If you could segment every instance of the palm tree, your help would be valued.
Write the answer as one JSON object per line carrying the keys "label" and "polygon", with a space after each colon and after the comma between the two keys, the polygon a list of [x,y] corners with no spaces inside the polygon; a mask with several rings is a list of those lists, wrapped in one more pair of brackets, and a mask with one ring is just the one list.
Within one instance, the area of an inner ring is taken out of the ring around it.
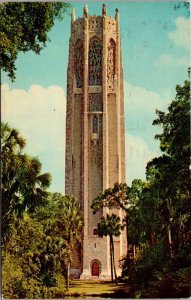
{"label": "palm tree", "polygon": [[41,164],[37,158],[32,158],[22,152],[26,144],[25,140],[21,136],[18,130],[12,129],[7,125],[9,124],[2,123],[1,128],[2,160],[2,171],[1,175],[2,191],[2,235],[3,241],[6,236],[8,231],[14,214],[22,216],[23,212],[30,209],[33,209],[38,205],[43,203],[47,195],[46,189],[49,185],[51,179],[49,174],[40,174],[41,168]]}
{"label": "palm tree", "polygon": [[136,206],[136,203],[133,199],[133,202],[130,196],[131,190],[130,186],[129,188],[126,183],[120,183],[116,182],[113,187],[114,188],[109,188],[99,194],[93,201],[91,207],[93,211],[93,214],[100,210],[104,207],[108,207],[109,209],[118,208],[116,209],[121,209],[125,212],[123,222],[126,228],[126,233],[127,251],[128,254],[128,236],[129,216],[130,214],[132,209]]}
{"label": "palm tree", "polygon": [[75,197],[67,195],[65,196],[61,196],[63,195],[57,193],[56,196],[58,202],[57,203],[57,211],[55,217],[54,228],[55,226],[55,233],[61,237],[65,240],[65,256],[67,268],[67,274],[66,283],[67,289],[69,289],[70,267],[71,267],[72,257],[75,248],[80,241],[83,227],[83,223],[82,219],[80,206],[79,202]]}
{"label": "palm tree", "polygon": [[20,135],[19,131],[15,129],[10,128],[8,124],[2,122],[1,125],[1,150],[3,154],[11,152],[12,153],[20,153],[21,150],[25,147],[26,143],[25,139],[23,139]]}
{"label": "palm tree", "polygon": [[112,213],[111,215],[107,214],[106,217],[102,217],[101,220],[101,221],[98,225],[98,235],[101,237],[105,236],[109,236],[110,242],[110,256],[111,274],[112,281],[113,283],[115,278],[115,282],[117,282],[117,278],[115,264],[115,260],[114,245],[113,236],[117,237],[118,236],[122,233],[121,232],[122,227],[120,223],[120,218],[114,214]]}

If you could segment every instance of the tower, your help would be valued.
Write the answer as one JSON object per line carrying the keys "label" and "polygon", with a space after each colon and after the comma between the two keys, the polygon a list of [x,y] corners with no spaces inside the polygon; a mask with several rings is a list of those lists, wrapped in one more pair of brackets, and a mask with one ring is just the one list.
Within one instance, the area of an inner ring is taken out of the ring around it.
{"label": "tower", "polygon": [[[119,13],[116,8],[115,18],[106,15],[106,7],[103,3],[102,12],[102,16],[89,16],[87,6],[84,7],[83,17],[76,19],[74,9],[71,18],[71,35],[69,43],[69,58],[67,74],[67,103],[66,126],[66,169],[65,188],[66,194],[72,194],[79,200],[83,212],[84,224],[84,229],[82,241],[75,253],[72,268],[73,277],[88,278],[92,276],[98,276],[101,278],[106,278],[110,277],[109,237],[98,238],[97,225],[102,215],[106,215],[107,209],[93,215],[90,207],[93,199],[102,191],[107,188],[112,187],[115,182],[125,182],[125,142],[124,119],[123,78],[122,61],[120,39]],[[118,260],[126,254],[126,235],[124,231],[119,237],[114,238],[115,258],[118,276],[121,273],[118,265]],[[122,211],[116,209],[114,213],[118,214],[122,219]]]}

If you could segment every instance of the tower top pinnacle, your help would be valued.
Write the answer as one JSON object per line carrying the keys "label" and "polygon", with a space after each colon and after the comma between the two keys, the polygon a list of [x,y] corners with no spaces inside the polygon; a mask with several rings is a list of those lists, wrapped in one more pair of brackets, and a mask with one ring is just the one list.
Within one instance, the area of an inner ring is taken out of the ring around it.
{"label": "tower top pinnacle", "polygon": [[118,20],[119,18],[119,11],[117,7],[115,10],[116,14],[115,12],[115,20]]}
{"label": "tower top pinnacle", "polygon": [[74,23],[76,19],[75,13],[75,9],[73,7],[71,15],[71,22]]}
{"label": "tower top pinnacle", "polygon": [[106,6],[107,5],[103,4],[102,9],[102,16],[105,16],[106,14]]}
{"label": "tower top pinnacle", "polygon": [[85,4],[84,9],[84,17],[87,18],[88,16],[88,8],[87,4]]}

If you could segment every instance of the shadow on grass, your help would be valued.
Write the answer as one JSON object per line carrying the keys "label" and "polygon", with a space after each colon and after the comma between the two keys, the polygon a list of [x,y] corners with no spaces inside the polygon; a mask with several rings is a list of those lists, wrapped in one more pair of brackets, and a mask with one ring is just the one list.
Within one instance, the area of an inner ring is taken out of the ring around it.
{"label": "shadow on grass", "polygon": [[[72,289],[71,289],[70,293],[67,294],[65,298],[72,298],[70,297],[77,298],[101,298],[120,299],[125,299],[130,298],[129,289],[129,288],[127,284],[120,284],[116,285],[109,282],[92,282],[91,289],[90,289],[86,286],[90,284],[84,284],[84,290],[74,292],[74,290],[72,293]],[[74,287],[73,288],[78,287],[79,283],[72,282],[71,288],[72,287]],[[86,290],[85,286],[86,287],[88,288]]]}

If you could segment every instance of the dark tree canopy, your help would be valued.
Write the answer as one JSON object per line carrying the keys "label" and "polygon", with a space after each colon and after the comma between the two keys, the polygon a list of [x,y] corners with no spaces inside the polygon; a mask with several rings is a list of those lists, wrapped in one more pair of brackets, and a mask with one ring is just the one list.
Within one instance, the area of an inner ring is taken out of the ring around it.
{"label": "dark tree canopy", "polygon": [[69,3],[59,2],[15,2],[10,2],[8,3],[1,3],[0,6],[1,19],[0,20],[0,47],[1,55],[0,62],[2,70],[6,71],[13,82],[15,78],[15,70],[16,72],[15,62],[17,58],[19,52],[25,52],[31,50],[38,54],[39,54],[42,48],[46,46],[46,42],[48,41],[48,33],[54,25],[55,19],[62,19],[63,14],[69,9],[70,5]]}

